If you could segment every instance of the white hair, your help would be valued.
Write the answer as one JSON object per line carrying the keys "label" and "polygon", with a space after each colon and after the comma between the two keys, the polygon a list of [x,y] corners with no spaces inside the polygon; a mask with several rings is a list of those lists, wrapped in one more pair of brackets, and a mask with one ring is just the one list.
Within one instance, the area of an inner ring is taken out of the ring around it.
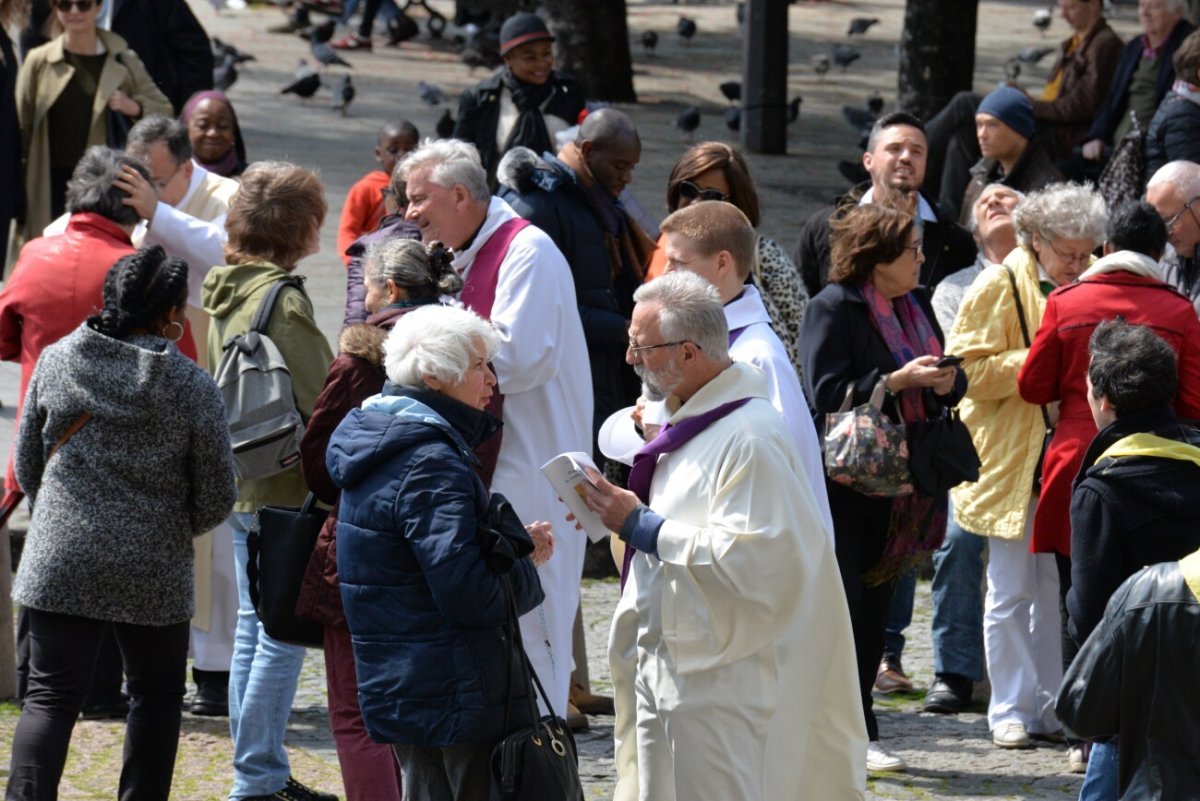
{"label": "white hair", "polygon": [[474,145],[457,140],[427,140],[421,146],[407,155],[398,165],[395,172],[400,181],[407,182],[412,173],[421,169],[430,169],[430,180],[438,185],[449,188],[459,185],[463,186],[474,200],[487,204],[490,200],[491,192],[488,186],[487,174],[482,165],[478,151]]}
{"label": "white hair", "polygon": [[974,234],[978,231],[979,221],[977,215],[977,208],[979,199],[993,189],[1003,189],[1015,195],[1018,199],[1018,203],[1025,200],[1026,194],[1005,184],[997,182],[993,182],[986,185],[977,197],[973,205],[967,228],[970,233]]}
{"label": "white hair", "polygon": [[639,287],[633,297],[635,303],[659,303],[658,319],[660,331],[666,341],[691,341],[711,360],[718,361],[728,358],[728,325],[718,292],[712,284],[694,273],[682,270],[665,274]]}
{"label": "white hair", "polygon": [[1190,161],[1177,160],[1167,163],[1156,171],[1147,184],[1147,190],[1159,185],[1168,184],[1174,186],[1182,197],[1189,198],[1200,196],[1200,165]]}
{"label": "white hair", "polygon": [[1188,12],[1188,0],[1166,0],[1165,5],[1165,9],[1168,11],[1173,11],[1181,16],[1186,16]]}
{"label": "white hair", "polygon": [[1097,245],[1104,241],[1107,221],[1107,209],[1103,197],[1089,185],[1073,183],[1053,183],[1029,195],[1016,206],[1013,215],[1014,228],[1022,245],[1031,246],[1033,234],[1048,242],[1060,239],[1092,240]]}
{"label": "white hair", "polygon": [[499,348],[499,338],[489,323],[470,310],[449,306],[431,305],[418,308],[404,315],[396,324],[385,341],[385,371],[389,380],[400,385],[422,387],[422,376],[431,376],[441,382],[453,385],[461,382],[475,357],[482,350],[490,362]]}

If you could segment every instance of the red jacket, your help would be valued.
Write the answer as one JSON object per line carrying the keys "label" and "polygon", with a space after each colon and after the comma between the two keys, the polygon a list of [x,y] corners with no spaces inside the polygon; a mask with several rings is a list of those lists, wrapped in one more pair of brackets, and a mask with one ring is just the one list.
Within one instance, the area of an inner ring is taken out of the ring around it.
{"label": "red jacket", "polygon": [[1086,451],[1097,432],[1086,397],[1086,373],[1090,360],[1088,341],[1097,324],[1121,315],[1128,323],[1149,326],[1178,353],[1179,388],[1173,405],[1179,418],[1200,419],[1200,321],[1191,303],[1172,287],[1160,281],[1122,270],[1097,275],[1057,289],[1048,296],[1045,314],[1017,379],[1021,398],[1032,404],[1047,404],[1061,400],[1060,415],[1043,467],[1043,489],[1035,514],[1032,545],[1033,552],[1055,552],[1069,556],[1071,539],[1069,508],[1072,486]]}
{"label": "red jacket", "polygon": [[[43,350],[75,329],[88,317],[102,308],[102,287],[108,271],[119,258],[134,252],[129,235],[115,223],[97,214],[88,212],[71,215],[64,234],[33,239],[23,247],[12,274],[0,294],[0,360],[21,362],[21,376],[15,423],[19,426],[25,393],[36,362]],[[180,350],[194,360],[197,356],[189,331],[179,343]],[[13,474],[11,456],[5,478],[5,488],[16,493],[20,490]]]}

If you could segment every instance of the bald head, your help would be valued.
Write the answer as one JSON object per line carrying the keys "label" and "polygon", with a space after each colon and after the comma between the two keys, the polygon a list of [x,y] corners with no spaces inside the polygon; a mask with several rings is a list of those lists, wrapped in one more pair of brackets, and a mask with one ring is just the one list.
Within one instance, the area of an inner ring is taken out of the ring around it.
{"label": "bald head", "polygon": [[590,113],[581,124],[575,143],[577,150],[593,179],[615,197],[632,181],[632,172],[640,160],[641,145],[636,126],[626,114],[614,108],[605,108]]}

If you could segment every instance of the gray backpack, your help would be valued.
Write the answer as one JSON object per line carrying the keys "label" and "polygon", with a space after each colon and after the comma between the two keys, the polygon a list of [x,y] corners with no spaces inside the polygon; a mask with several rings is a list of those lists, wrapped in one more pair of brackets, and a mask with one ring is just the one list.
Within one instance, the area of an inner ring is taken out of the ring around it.
{"label": "gray backpack", "polygon": [[265,333],[276,300],[283,287],[293,287],[304,293],[301,279],[289,278],[275,283],[260,304],[247,332],[230,338],[223,344],[223,353],[215,374],[215,380],[224,400],[237,478],[244,481],[265,478],[285,471],[297,464],[301,457],[299,445],[306,429],[295,403],[290,372],[277,346]]}

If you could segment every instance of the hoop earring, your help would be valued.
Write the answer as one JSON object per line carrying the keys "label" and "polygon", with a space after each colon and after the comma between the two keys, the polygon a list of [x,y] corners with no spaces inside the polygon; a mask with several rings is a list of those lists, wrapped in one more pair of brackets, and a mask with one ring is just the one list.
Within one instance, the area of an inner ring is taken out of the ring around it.
{"label": "hoop earring", "polygon": [[[161,334],[166,340],[173,342],[177,342],[181,340],[185,332],[184,325],[176,321],[172,321],[162,329]],[[178,326],[178,334],[175,336],[170,336],[168,333],[172,326]]]}

